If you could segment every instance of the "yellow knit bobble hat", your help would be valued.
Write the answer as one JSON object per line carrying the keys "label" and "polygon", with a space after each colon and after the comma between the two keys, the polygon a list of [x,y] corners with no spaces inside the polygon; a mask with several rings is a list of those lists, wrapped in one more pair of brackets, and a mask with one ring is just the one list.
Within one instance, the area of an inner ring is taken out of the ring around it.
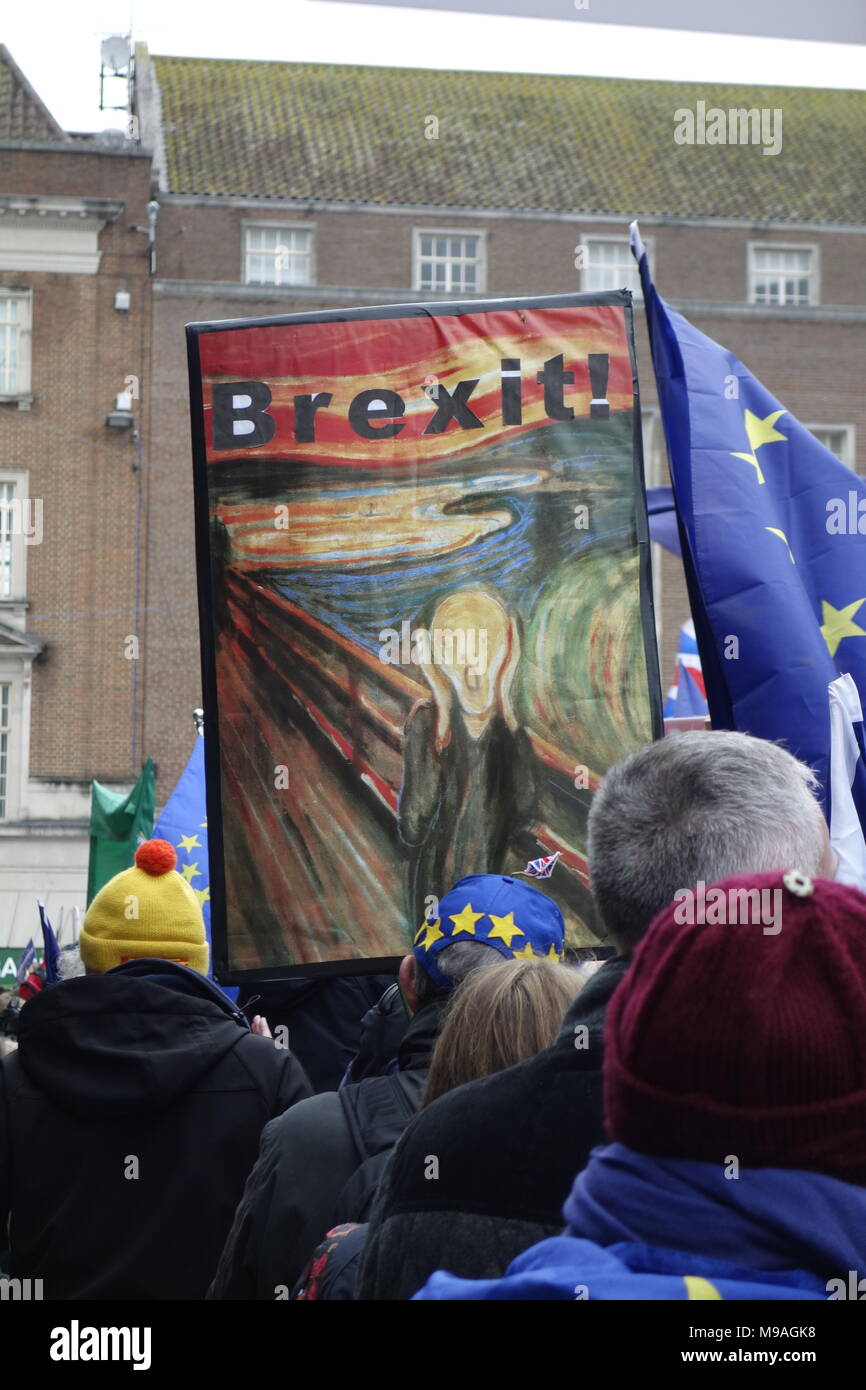
{"label": "yellow knit bobble hat", "polygon": [[141,844],[135,853],[135,866],[116,875],[96,894],[85,915],[79,945],[82,961],[89,970],[103,973],[128,960],[149,957],[168,959],[187,966],[207,976],[209,956],[202,910],[196,895],[186,880],[175,871],[176,855],[171,844],[163,840],[150,840]]}

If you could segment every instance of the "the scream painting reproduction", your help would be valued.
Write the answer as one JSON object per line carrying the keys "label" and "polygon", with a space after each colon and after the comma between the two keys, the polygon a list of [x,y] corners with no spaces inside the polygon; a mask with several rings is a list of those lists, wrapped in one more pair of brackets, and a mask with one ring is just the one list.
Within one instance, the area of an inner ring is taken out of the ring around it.
{"label": "the scream painting reproduction", "polygon": [[521,872],[533,858],[556,855],[554,871],[538,887],[560,903],[573,946],[596,942],[586,860],[587,815],[594,787],[612,761],[661,733],[629,294],[612,292],[537,299],[399,306],[189,326],[189,343],[202,629],[215,963],[223,978],[336,966],[350,971],[405,952],[440,897],[464,874]]}

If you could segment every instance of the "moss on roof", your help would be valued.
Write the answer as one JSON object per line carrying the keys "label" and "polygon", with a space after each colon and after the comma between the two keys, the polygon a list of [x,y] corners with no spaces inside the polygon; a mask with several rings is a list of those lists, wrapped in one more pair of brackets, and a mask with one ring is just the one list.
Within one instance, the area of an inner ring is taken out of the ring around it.
{"label": "moss on roof", "polygon": [[[171,192],[386,204],[550,210],[599,213],[866,223],[866,92],[498,73],[476,73],[283,62],[154,57],[162,97],[168,184]],[[770,156],[754,145],[679,145],[674,142],[675,111],[701,102],[721,109],[763,107],[782,111],[782,150]],[[438,139],[427,138],[431,116],[438,120]]]}
{"label": "moss on roof", "polygon": [[0,44],[0,139],[40,142],[66,139],[64,132],[16,64],[5,44]]}

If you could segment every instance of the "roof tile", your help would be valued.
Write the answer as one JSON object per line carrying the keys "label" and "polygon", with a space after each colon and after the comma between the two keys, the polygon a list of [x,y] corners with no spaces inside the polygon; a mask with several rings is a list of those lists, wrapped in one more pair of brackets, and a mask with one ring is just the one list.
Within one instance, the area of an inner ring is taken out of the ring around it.
{"label": "roof tile", "polygon": [[[162,95],[169,192],[402,205],[550,210],[630,216],[642,214],[866,224],[866,92],[501,73],[483,73],[161,56],[153,59]],[[709,107],[779,109],[782,113],[782,152],[770,156],[754,145],[676,145],[673,136],[677,108],[695,108],[699,100]],[[427,117],[438,117],[438,140],[424,136]]]}

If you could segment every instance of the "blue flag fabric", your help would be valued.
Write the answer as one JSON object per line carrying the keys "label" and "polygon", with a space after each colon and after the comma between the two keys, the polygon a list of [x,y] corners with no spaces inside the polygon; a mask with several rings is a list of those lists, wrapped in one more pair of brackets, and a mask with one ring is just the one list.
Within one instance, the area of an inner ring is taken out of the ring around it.
{"label": "blue flag fabric", "polygon": [[59,981],[59,970],[60,948],[52,926],[47,916],[44,904],[41,900],[37,901],[44,946],[45,982],[47,987]]}
{"label": "blue flag fabric", "polygon": [[[866,692],[866,483],[829,452],[778,402],[735,356],[696,329],[658,297],[636,223],[632,227],[632,249],[640,268],[658,394],[683,542],[683,558],[713,728],[735,729],[780,742],[814,769],[820,781],[825,812],[833,830],[829,801],[831,732],[828,687],[841,673],[850,673],[863,703]],[[861,755],[854,770],[851,789],[861,826],[866,825],[866,769]],[[863,722],[852,726],[862,755]]]}
{"label": "blue flag fabric", "polygon": [[25,947],[19,959],[15,983],[17,988],[24,982],[34,965],[36,955],[33,941],[31,938]]}
{"label": "blue flag fabric", "polygon": [[[208,943],[211,943],[210,879],[209,869],[204,750],[204,737],[199,734],[187,765],[153,830],[153,837],[166,840],[174,846],[177,856],[177,869],[187,880],[201,903]],[[237,998],[237,988],[223,990],[232,1000]]]}
{"label": "blue flag fabric", "polygon": [[660,486],[646,489],[648,519],[650,539],[677,556],[682,556],[672,487]]}

